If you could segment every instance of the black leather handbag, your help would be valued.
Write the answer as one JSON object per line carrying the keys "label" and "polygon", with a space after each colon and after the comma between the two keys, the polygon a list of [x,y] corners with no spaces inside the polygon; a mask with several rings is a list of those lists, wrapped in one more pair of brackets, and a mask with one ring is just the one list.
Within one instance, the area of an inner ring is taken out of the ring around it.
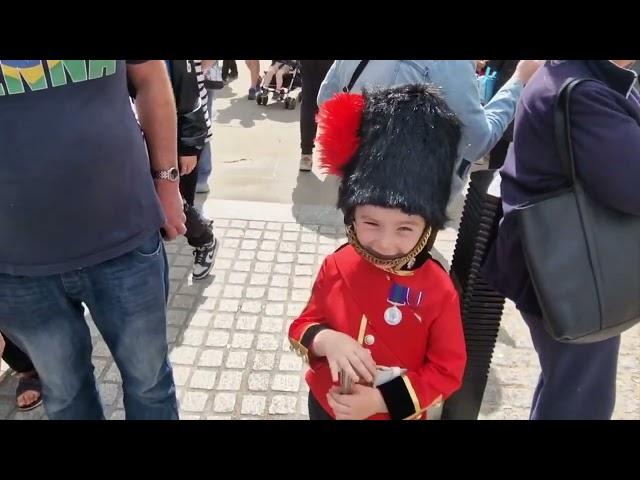
{"label": "black leather handbag", "polygon": [[572,186],[536,199],[520,207],[517,212],[527,266],[543,315],[546,330],[556,340],[569,343],[586,343],[600,341],[617,335],[640,321],[640,217],[614,210],[592,199],[584,190],[576,175],[570,134],[571,130],[569,110],[571,92],[579,84],[590,79],[575,79],[567,81],[561,90],[555,106],[554,119],[557,143],[564,170],[572,180]]}

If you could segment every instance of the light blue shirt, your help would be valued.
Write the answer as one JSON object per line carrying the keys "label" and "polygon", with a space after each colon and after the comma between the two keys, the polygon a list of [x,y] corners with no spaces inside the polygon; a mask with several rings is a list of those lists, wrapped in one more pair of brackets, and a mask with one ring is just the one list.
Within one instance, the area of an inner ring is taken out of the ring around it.
{"label": "light blue shirt", "polygon": [[[468,170],[467,164],[461,168],[462,159],[473,162],[485,156],[499,140],[513,119],[517,102],[524,85],[519,81],[509,80],[483,108],[481,104],[474,60],[371,60],[364,69],[352,89],[353,93],[361,92],[363,88],[390,87],[405,84],[430,83],[440,88],[443,97],[462,125],[462,133],[454,177],[452,183],[452,198],[462,190]],[[360,60],[336,60],[327,74],[320,88],[317,100],[320,105],[347,86]]]}

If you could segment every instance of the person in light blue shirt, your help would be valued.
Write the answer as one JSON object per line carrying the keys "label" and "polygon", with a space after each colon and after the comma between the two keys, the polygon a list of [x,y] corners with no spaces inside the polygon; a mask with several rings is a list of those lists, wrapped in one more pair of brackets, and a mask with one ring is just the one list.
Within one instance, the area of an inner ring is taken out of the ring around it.
{"label": "person in light blue shirt", "polygon": [[[521,60],[512,76],[484,107],[481,104],[476,73],[476,60],[369,60],[351,89],[351,93],[359,93],[363,88],[390,87],[405,84],[430,83],[440,88],[443,96],[449,107],[458,117],[463,127],[455,172],[452,180],[451,201],[462,191],[471,163],[483,158],[501,138],[514,117],[516,105],[525,84],[543,62],[535,60]],[[317,99],[318,106],[346,88],[361,60],[336,60],[327,74],[320,88]]]}

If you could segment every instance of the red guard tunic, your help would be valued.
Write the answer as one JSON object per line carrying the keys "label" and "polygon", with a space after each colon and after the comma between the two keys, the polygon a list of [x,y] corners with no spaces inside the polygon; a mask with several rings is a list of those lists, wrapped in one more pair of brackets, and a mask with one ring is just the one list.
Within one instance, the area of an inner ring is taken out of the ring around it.
{"label": "red guard tunic", "polygon": [[[350,335],[371,352],[377,366],[406,368],[405,373],[378,387],[390,412],[373,415],[370,419],[413,419],[426,418],[426,410],[455,392],[461,385],[466,359],[466,353],[458,295],[448,275],[440,265],[431,259],[413,271],[391,274],[375,266],[360,256],[350,244],[325,258],[313,287],[310,301],[302,313],[290,326],[289,337],[293,349],[308,361],[310,368],[306,375],[306,380],[314,396],[328,413],[334,416],[325,396],[332,385],[331,374],[326,358],[314,357],[310,347],[316,334],[324,328],[330,328]],[[384,318],[384,311],[391,306],[387,300],[393,282],[411,289],[412,293],[423,292],[419,306],[400,306],[402,321],[397,325],[389,325]]]}

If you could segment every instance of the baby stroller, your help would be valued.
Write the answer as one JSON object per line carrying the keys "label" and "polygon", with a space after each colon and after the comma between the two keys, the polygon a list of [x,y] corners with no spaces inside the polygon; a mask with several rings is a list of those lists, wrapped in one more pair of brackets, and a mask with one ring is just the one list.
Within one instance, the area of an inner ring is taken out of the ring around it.
{"label": "baby stroller", "polygon": [[[276,89],[276,79],[274,75],[268,86],[263,80],[260,90],[256,96],[256,102],[260,105],[265,106],[268,104],[269,94],[271,93],[276,101],[282,101],[284,105],[285,109],[289,109],[294,110],[298,103],[302,102],[302,91],[298,92],[297,96],[291,95],[295,90],[301,88],[302,84],[302,75],[299,62],[290,72],[284,74],[282,88],[283,95],[279,97],[279,93]],[[264,72],[266,77],[266,72]]]}

